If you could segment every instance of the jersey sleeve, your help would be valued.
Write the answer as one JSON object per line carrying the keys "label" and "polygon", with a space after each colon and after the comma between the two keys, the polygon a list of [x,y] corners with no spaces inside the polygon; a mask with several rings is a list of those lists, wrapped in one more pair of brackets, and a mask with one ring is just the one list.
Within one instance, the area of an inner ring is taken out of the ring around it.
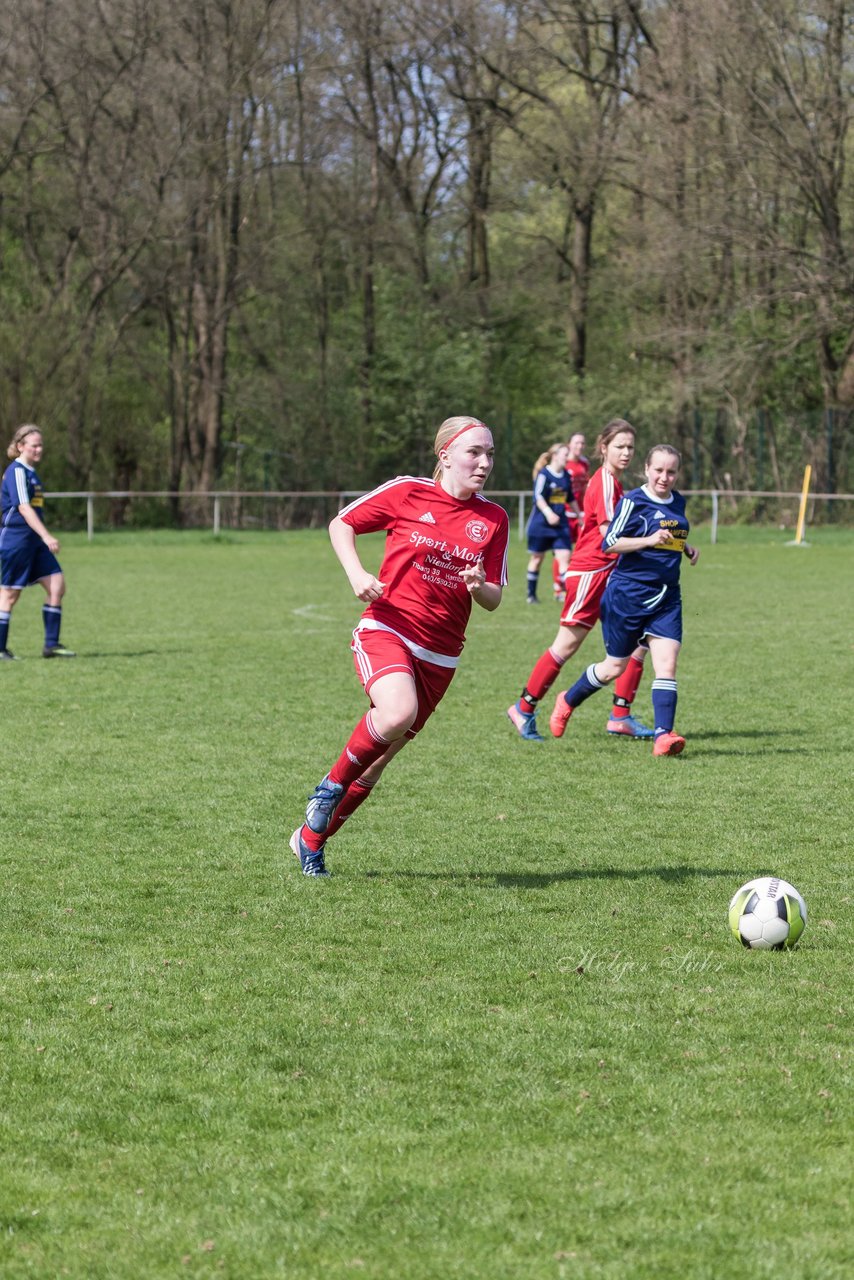
{"label": "jersey sleeve", "polygon": [[340,518],[354,529],[357,534],[381,531],[389,528],[399,512],[401,501],[409,490],[410,477],[397,477],[368,493],[356,499],[338,513]]}
{"label": "jersey sleeve", "polygon": [[24,468],[16,465],[13,469],[13,491],[15,495],[16,503],[18,506],[31,504],[31,497],[27,481],[27,474]]}
{"label": "jersey sleeve", "polygon": [[609,526],[615,514],[615,490],[612,476],[601,469],[588,486],[584,498],[584,510],[585,528],[600,527],[604,524]]}
{"label": "jersey sleeve", "polygon": [[508,582],[507,566],[509,542],[509,518],[503,508],[497,507],[500,513],[497,526],[491,536],[483,557],[485,576],[487,582],[502,586],[506,586]]}
{"label": "jersey sleeve", "polygon": [[644,536],[647,531],[645,521],[637,510],[636,505],[628,496],[624,495],[620,500],[619,504],[602,543],[602,551],[610,551],[618,539],[622,537],[631,537]]}

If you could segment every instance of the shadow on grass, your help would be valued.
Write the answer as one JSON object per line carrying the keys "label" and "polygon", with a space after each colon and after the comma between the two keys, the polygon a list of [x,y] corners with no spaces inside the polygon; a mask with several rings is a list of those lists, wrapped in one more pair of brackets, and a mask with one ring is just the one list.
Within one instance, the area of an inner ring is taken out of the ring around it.
{"label": "shadow on grass", "polygon": [[189,652],[189,650],[181,648],[170,648],[158,647],[148,649],[129,651],[91,651],[77,654],[77,659],[83,661],[121,658],[128,659],[133,659],[151,656],[161,656],[167,654],[176,654]]}
{"label": "shadow on grass", "polygon": [[796,729],[788,730],[784,729],[776,730],[752,729],[726,729],[720,730],[690,731],[689,742],[722,739],[726,740],[736,738],[761,739],[784,736],[789,737],[797,735],[800,731]]}
{"label": "shadow on grass", "polygon": [[480,872],[435,872],[404,870],[368,871],[363,873],[365,878],[406,878],[465,884],[491,880],[493,887],[508,888],[541,889],[556,883],[584,880],[641,880],[655,877],[666,883],[679,883],[695,878],[727,877],[737,883],[742,869],[698,867],[677,865],[635,869],[615,868],[594,869],[576,868],[553,872],[512,873],[488,871]]}
{"label": "shadow on grass", "polygon": [[765,728],[705,728],[705,730],[691,730],[690,737],[690,742],[709,741],[715,737],[755,737],[791,737],[791,731],[786,728],[774,728],[770,731]]}
{"label": "shadow on grass", "polygon": [[[694,756],[687,759],[683,756],[679,757],[685,766],[692,760],[699,762],[715,757],[729,758],[734,756],[745,758],[796,756],[803,758],[805,750],[803,743],[799,746],[786,746],[780,745],[766,748],[759,746],[755,747],[748,745],[740,746],[736,743],[730,748],[714,746],[704,748]],[[848,754],[852,748],[847,745],[820,747],[811,742],[809,746],[809,756],[833,755]]]}

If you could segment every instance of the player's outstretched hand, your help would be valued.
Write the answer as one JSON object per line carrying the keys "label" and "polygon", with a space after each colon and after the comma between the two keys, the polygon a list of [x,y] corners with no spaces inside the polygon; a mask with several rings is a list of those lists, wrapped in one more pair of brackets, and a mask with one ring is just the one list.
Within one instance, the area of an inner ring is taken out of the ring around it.
{"label": "player's outstretched hand", "polygon": [[468,566],[460,571],[459,575],[470,592],[474,591],[481,587],[485,584],[486,578],[484,566],[482,559],[478,559],[473,565]]}

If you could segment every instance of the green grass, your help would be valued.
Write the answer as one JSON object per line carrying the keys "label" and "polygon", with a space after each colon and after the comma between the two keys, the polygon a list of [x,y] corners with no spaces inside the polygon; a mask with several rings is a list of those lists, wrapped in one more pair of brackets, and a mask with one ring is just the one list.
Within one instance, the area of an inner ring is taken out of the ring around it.
{"label": "green grass", "polygon": [[[39,602],[28,592],[14,613],[11,646],[28,660],[4,667],[0,1048],[0,1275],[124,1279],[179,1276],[544,1280],[836,1278],[850,1275],[850,807],[851,533],[817,530],[808,549],[786,548],[778,531],[728,529],[685,576],[686,620],[678,725],[690,742],[683,757],[654,761],[648,746],[605,736],[606,696],[581,708],[562,742],[521,743],[503,713],[556,627],[553,606],[525,610],[522,548],[513,544],[513,585],[497,615],[475,614],[462,667],[439,711],[329,850],[330,882],[304,880],[285,844],[312,789],[365,705],[347,650],[357,610],[323,533],[211,536],[163,534],[67,538],[61,556],[69,582],[63,638],[81,653],[76,662],[41,662]],[[793,953],[746,953],[728,937],[726,903],[743,880],[773,871],[795,882],[809,903],[805,940]],[[581,653],[586,664],[601,652],[598,632]]]}

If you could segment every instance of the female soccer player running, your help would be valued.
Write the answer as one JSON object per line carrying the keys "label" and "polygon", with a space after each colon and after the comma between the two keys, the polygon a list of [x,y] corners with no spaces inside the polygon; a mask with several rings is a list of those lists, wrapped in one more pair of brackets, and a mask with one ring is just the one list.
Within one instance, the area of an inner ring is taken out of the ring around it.
{"label": "female soccer player running", "polygon": [[[616,564],[616,556],[602,551],[602,543],[622,494],[621,479],[635,452],[635,429],[623,419],[614,419],[606,425],[596,441],[596,452],[603,464],[586,487],[584,502],[584,524],[566,578],[566,595],[557,635],[551,646],[538,659],[523,689],[520,699],[506,713],[522,738],[531,741],[543,741],[537,729],[535,715],[538,702],[551,687],[564,663],[576,652],[599,619],[601,600],[610,574]],[[651,737],[653,732],[631,715],[631,707],[641,678],[646,649],[639,645],[615,689],[614,704],[607,728],[610,733],[639,738]]]}
{"label": "female soccer player running", "polygon": [[[353,731],[341,755],[310,796],[303,825],[294,832],[289,843],[306,876],[326,876],[325,843],[367,797],[391,758],[420,730],[448,688],[458,662],[473,601],[490,612],[498,608],[507,579],[508,517],[504,509],[481,495],[494,463],[493,435],[481,421],[468,417],[451,417],[440,426],[434,442],[437,463],[432,479],[399,476],[345,507],[329,524],[331,542],[357,598],[368,605],[353,635],[352,648],[357,674],[372,705]],[[363,566],[356,549],[357,534],[387,530],[384,559],[377,577]]]}
{"label": "female soccer player running", "polygon": [[684,554],[694,566],[700,551],[686,542],[689,529],[683,496],[674,489],[681,463],[680,453],[670,445],[658,445],[648,453],[645,466],[646,484],[624,496],[602,544],[605,549],[620,556],[606,588],[602,605],[602,623],[607,657],[599,663],[591,665],[567,692],[558,694],[549,725],[554,736],[561,737],[576,706],[623,673],[635,646],[644,638],[648,645],[655,673],[652,690],[655,727],[653,754],[659,756],[677,755],[684,749],[685,739],[674,732],[677,697],[676,667],[682,639],[682,612],[680,582],[681,559]]}
{"label": "female soccer player running", "polygon": [[3,562],[0,584],[0,660],[13,660],[15,656],[8,648],[8,635],[12,610],[24,588],[37,582],[45,589],[47,600],[43,607],[44,641],[43,654],[44,658],[75,657],[74,653],[60,643],[62,609],[61,604],[65,591],[65,579],[56,556],[60,544],[46,527],[41,517],[44,509],[43,488],[35,469],[42,459],[43,439],[39,427],[27,423],[16,430],[6,453],[13,461],[2,477],[2,531],[0,535],[0,558]]}

